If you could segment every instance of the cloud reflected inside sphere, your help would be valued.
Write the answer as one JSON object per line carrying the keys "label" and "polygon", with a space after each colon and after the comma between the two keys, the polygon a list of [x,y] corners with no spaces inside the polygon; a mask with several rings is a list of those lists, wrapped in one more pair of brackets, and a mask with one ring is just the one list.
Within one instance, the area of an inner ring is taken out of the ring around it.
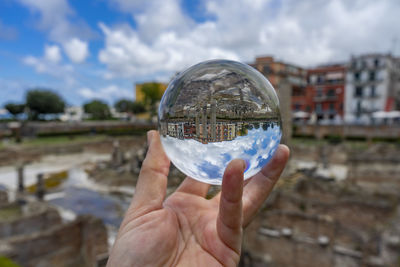
{"label": "cloud reflected inside sphere", "polygon": [[279,102],[274,89],[265,77],[256,70],[249,66],[238,62],[225,60],[213,60],[200,63],[191,67],[175,77],[166,90],[160,104],[158,116],[159,129],[164,150],[174,165],[185,174],[197,180],[211,184],[221,184],[224,171],[228,163],[235,158],[240,158],[246,161],[245,179],[252,177],[271,159],[280,141],[281,135],[281,120],[279,106]]}

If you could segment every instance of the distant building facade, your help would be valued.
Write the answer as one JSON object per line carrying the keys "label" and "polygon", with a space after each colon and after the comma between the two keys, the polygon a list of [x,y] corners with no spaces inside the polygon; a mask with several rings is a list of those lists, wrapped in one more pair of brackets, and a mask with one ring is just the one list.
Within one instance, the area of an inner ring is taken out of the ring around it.
{"label": "distant building facade", "polygon": [[249,65],[253,67],[263,74],[270,82],[274,88],[278,91],[281,84],[284,80],[290,84],[291,90],[291,106],[292,110],[298,109],[301,110],[305,110],[308,104],[306,88],[307,86],[307,69],[291,64],[281,61],[276,60],[270,56],[265,57],[257,57],[254,63]]}
{"label": "distant building facade", "polygon": [[83,108],[80,106],[70,106],[65,108],[64,113],[60,115],[59,119],[64,122],[77,122],[81,121],[86,118],[87,118],[87,116],[84,112]]}
{"label": "distant building facade", "polygon": [[[344,107],[345,85],[346,72],[347,66],[344,64],[332,64],[314,68],[308,70],[308,85],[306,91],[306,97],[305,99],[306,107],[304,111],[313,113],[318,121],[324,121],[330,123],[341,123],[344,118]],[[295,105],[295,111],[296,110],[297,105]]]}
{"label": "distant building facade", "polygon": [[322,123],[331,124],[339,124],[345,122],[349,124],[367,124],[374,123],[374,116],[379,112],[387,112],[400,109],[400,58],[396,58],[388,54],[367,54],[350,58],[349,62],[338,64],[331,64],[307,69],[277,60],[270,56],[264,57],[257,57],[254,63],[248,64],[263,74],[271,83],[281,97],[280,88],[285,88],[281,85],[285,82],[289,84],[286,90],[290,89],[290,102],[291,110],[294,119],[300,118],[306,121],[313,121],[312,118]]}
{"label": "distant building facade", "polygon": [[368,124],[373,122],[373,113],[379,111],[389,111],[399,108],[400,89],[398,87],[400,83],[399,79],[400,65],[398,59],[394,58],[390,55],[380,54],[368,54],[351,58],[346,79],[345,108],[345,122],[352,124]]}
{"label": "distant building facade", "polygon": [[290,142],[292,127],[292,111],[294,108],[295,104],[304,103],[306,97],[306,93],[307,79],[306,81],[307,72],[304,68],[281,61],[276,60],[270,56],[265,57],[257,57],[254,63],[250,65],[262,73],[270,82],[277,92],[278,97],[280,101],[280,109],[283,131],[282,142],[286,143]]}
{"label": "distant building facade", "polygon": [[394,58],[394,71],[392,76],[394,87],[395,106],[396,111],[397,110],[400,110],[400,58],[396,58],[395,60]]}

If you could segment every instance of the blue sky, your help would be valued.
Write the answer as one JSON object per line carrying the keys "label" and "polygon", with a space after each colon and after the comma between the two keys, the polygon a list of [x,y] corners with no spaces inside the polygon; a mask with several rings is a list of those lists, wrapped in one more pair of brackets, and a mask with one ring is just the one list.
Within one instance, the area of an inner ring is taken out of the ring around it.
{"label": "blue sky", "polygon": [[279,59],[304,66],[312,66],[329,62],[346,61],[352,55],[374,52],[400,54],[400,0],[384,1],[360,0],[356,1],[336,0],[327,1],[319,0],[304,1],[288,0],[216,0],[190,1],[174,0],[1,0],[0,5],[0,106],[9,101],[22,102],[27,89],[42,87],[55,90],[71,105],[81,104],[94,98],[99,98],[111,103],[120,98],[134,98],[134,83],[153,80],[167,82],[175,73],[203,60],[221,58],[252,62],[257,55],[272,55]]}

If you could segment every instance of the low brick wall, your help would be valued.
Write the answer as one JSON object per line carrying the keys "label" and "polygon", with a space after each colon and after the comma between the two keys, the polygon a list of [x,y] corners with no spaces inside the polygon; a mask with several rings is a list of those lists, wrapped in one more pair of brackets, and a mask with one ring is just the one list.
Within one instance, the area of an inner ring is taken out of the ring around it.
{"label": "low brick wall", "polygon": [[345,138],[361,138],[370,139],[374,138],[395,139],[400,139],[400,125],[376,125],[372,126],[356,125],[313,125],[299,124],[294,127],[293,134],[297,136],[312,136],[318,138],[322,138],[330,136],[340,137]]}
{"label": "low brick wall", "polygon": [[146,131],[157,128],[157,125],[153,123],[143,122],[110,121],[87,121],[83,122],[75,122],[71,123],[55,122],[29,122],[24,125],[22,129],[22,135],[27,136],[43,136],[83,134],[92,133],[100,133],[121,134],[125,133],[142,131]]}

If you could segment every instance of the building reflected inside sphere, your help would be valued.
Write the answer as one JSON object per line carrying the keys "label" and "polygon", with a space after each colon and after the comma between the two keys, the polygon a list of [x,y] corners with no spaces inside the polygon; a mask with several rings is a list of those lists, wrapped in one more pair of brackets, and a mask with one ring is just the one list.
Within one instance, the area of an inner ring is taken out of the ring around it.
{"label": "building reflected inside sphere", "polygon": [[223,173],[228,163],[235,158],[240,158],[246,161],[245,179],[249,178],[255,174],[270,160],[280,141],[281,135],[281,120],[278,99],[274,89],[265,77],[256,70],[249,66],[238,62],[225,60],[213,60],[200,63],[191,67],[176,77],[170,84],[165,92],[160,104],[158,118],[162,144],[166,153],[174,165],[184,173],[197,180],[212,184],[221,184]]}

